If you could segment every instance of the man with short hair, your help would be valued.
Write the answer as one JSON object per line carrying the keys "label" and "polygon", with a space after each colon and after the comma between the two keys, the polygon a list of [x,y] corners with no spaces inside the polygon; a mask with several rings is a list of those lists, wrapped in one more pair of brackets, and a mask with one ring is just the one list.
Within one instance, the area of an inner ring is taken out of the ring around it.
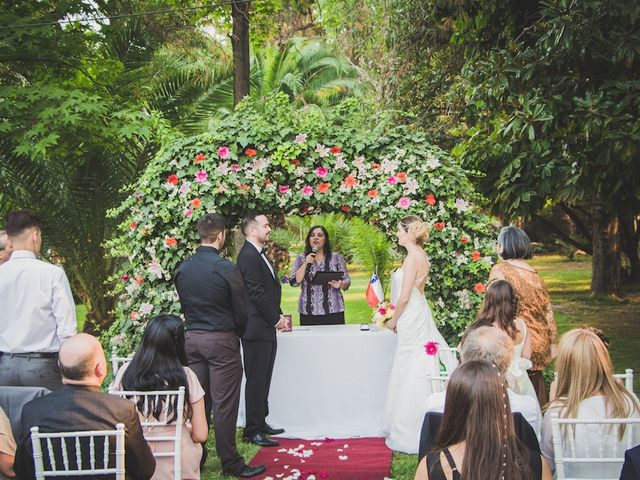
{"label": "man with short hair", "polygon": [[12,254],[13,248],[12,244],[5,230],[0,230],[0,265],[8,261]]}
{"label": "man with short hair", "polygon": [[258,475],[265,471],[265,466],[248,466],[236,448],[236,423],[238,414],[242,373],[239,338],[245,331],[247,320],[247,299],[241,275],[236,265],[219,255],[226,239],[226,220],[221,214],[209,213],[200,218],[197,225],[200,244],[195,254],[181,263],[176,272],[174,278],[186,324],[186,338],[185,347],[190,369],[194,371],[205,391],[205,409],[208,422],[212,409],[217,452],[225,474],[246,478]]}
{"label": "man with short hair", "polygon": [[5,228],[14,249],[10,261],[0,264],[0,386],[30,386],[43,387],[53,390],[63,386],[57,362],[57,355],[61,345],[66,339],[76,334],[77,326],[75,305],[68,280],[62,268],[38,259],[42,244],[41,222],[38,216],[28,210],[10,212],[5,218]]}
{"label": "man with short hair", "polygon": [[[514,356],[514,348],[512,340],[505,332],[498,328],[491,326],[480,326],[465,333],[465,339],[460,348],[461,363],[477,360],[487,361],[496,366],[498,372],[506,379],[506,373]],[[526,395],[519,395],[507,387],[507,391],[512,412],[520,412],[534,430],[539,439],[540,437],[542,418],[539,404],[536,398]],[[446,391],[434,393],[427,398],[426,405],[426,411],[437,412],[443,412],[446,396]]]}
{"label": "man with short hair", "polygon": [[[35,478],[33,455],[30,434],[30,428],[38,425],[40,432],[59,432],[105,430],[115,430],[117,423],[125,424],[125,458],[126,478],[134,480],[146,480],[152,477],[155,470],[155,460],[151,450],[144,438],[135,403],[119,397],[101,392],[100,388],[107,374],[107,363],[102,347],[96,338],[87,334],[80,334],[70,338],[63,343],[59,352],[59,365],[63,379],[64,387],[28,403],[23,408],[21,419],[23,430],[16,435],[18,442],[14,466],[17,477],[24,480]],[[75,455],[70,455],[71,468],[75,467]],[[89,463],[88,458],[82,458],[83,466]],[[88,452],[88,445],[83,445],[82,452]],[[111,442],[111,447],[112,453],[116,442]]]}
{"label": "man with short hair", "polygon": [[253,211],[245,216],[241,223],[241,228],[246,240],[237,258],[238,266],[242,275],[249,299],[249,316],[246,330],[242,338],[243,353],[246,381],[245,395],[246,415],[246,424],[243,436],[244,440],[264,447],[275,446],[280,444],[268,436],[284,433],[284,429],[272,427],[265,422],[269,413],[268,400],[270,386],[277,350],[276,330],[285,329],[288,325],[287,319],[283,316],[280,306],[281,298],[281,285],[277,273],[265,255],[264,248],[271,230],[267,216]]}

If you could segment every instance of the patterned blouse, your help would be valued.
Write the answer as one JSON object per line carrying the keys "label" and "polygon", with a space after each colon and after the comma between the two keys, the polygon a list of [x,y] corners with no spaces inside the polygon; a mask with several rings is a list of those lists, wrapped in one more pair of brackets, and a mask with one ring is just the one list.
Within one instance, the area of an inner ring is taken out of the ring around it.
{"label": "patterned blouse", "polygon": [[544,370],[552,361],[551,346],[556,343],[557,331],[550,302],[550,298],[543,281],[535,270],[519,267],[503,260],[495,265],[490,274],[489,279],[503,278],[510,283],[518,297],[518,310],[517,315],[524,320],[531,337],[531,361],[533,365],[532,370]]}
{"label": "patterned blouse", "polygon": [[316,272],[323,271],[339,271],[344,272],[343,280],[349,288],[351,280],[347,270],[346,263],[341,255],[333,251],[330,256],[326,256],[320,264],[314,262],[306,273],[301,284],[296,283],[295,274],[305,261],[306,256],[303,252],[298,256],[294,262],[290,277],[290,284],[294,287],[301,285],[302,289],[298,304],[298,312],[305,315],[324,315],[342,312],[345,310],[344,301],[341,290],[330,286],[328,283],[320,285],[312,285],[311,281]]}

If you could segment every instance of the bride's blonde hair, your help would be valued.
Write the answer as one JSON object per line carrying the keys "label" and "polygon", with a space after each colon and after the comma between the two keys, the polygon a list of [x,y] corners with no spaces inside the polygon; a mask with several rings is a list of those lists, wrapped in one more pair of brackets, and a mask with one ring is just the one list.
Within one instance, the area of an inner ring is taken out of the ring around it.
{"label": "bride's blonde hair", "polygon": [[403,218],[400,222],[400,226],[408,235],[412,241],[421,246],[427,242],[429,237],[429,225],[422,221],[419,217],[412,215]]}

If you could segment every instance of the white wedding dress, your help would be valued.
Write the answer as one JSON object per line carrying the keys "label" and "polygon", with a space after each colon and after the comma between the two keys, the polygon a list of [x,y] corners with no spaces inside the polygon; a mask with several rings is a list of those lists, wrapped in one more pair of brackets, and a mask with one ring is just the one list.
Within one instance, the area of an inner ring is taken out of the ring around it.
{"label": "white wedding dress", "polygon": [[[391,450],[414,454],[418,452],[420,431],[426,411],[425,403],[427,398],[432,392],[431,384],[427,380],[427,375],[436,376],[440,375],[439,357],[426,355],[425,344],[430,341],[436,341],[439,347],[447,347],[447,343],[437,329],[430,309],[425,297],[414,286],[408,303],[396,326],[397,334],[397,347],[393,363],[387,394],[383,424],[383,431],[387,445]],[[401,292],[403,276],[402,268],[391,274],[391,300],[394,304]],[[443,356],[442,360],[452,365],[445,365],[447,371],[451,372],[456,367],[454,360]]]}

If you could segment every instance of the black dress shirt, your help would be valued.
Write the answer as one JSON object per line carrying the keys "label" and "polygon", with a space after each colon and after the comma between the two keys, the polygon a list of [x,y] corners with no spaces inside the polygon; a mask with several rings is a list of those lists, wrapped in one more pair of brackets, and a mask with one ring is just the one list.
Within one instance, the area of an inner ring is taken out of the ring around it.
{"label": "black dress shirt", "polygon": [[226,331],[234,331],[241,337],[246,328],[248,315],[247,310],[248,301],[242,277],[236,265],[220,256],[218,250],[212,247],[200,246],[194,255],[182,262],[175,273],[174,280],[185,318],[187,330]]}

